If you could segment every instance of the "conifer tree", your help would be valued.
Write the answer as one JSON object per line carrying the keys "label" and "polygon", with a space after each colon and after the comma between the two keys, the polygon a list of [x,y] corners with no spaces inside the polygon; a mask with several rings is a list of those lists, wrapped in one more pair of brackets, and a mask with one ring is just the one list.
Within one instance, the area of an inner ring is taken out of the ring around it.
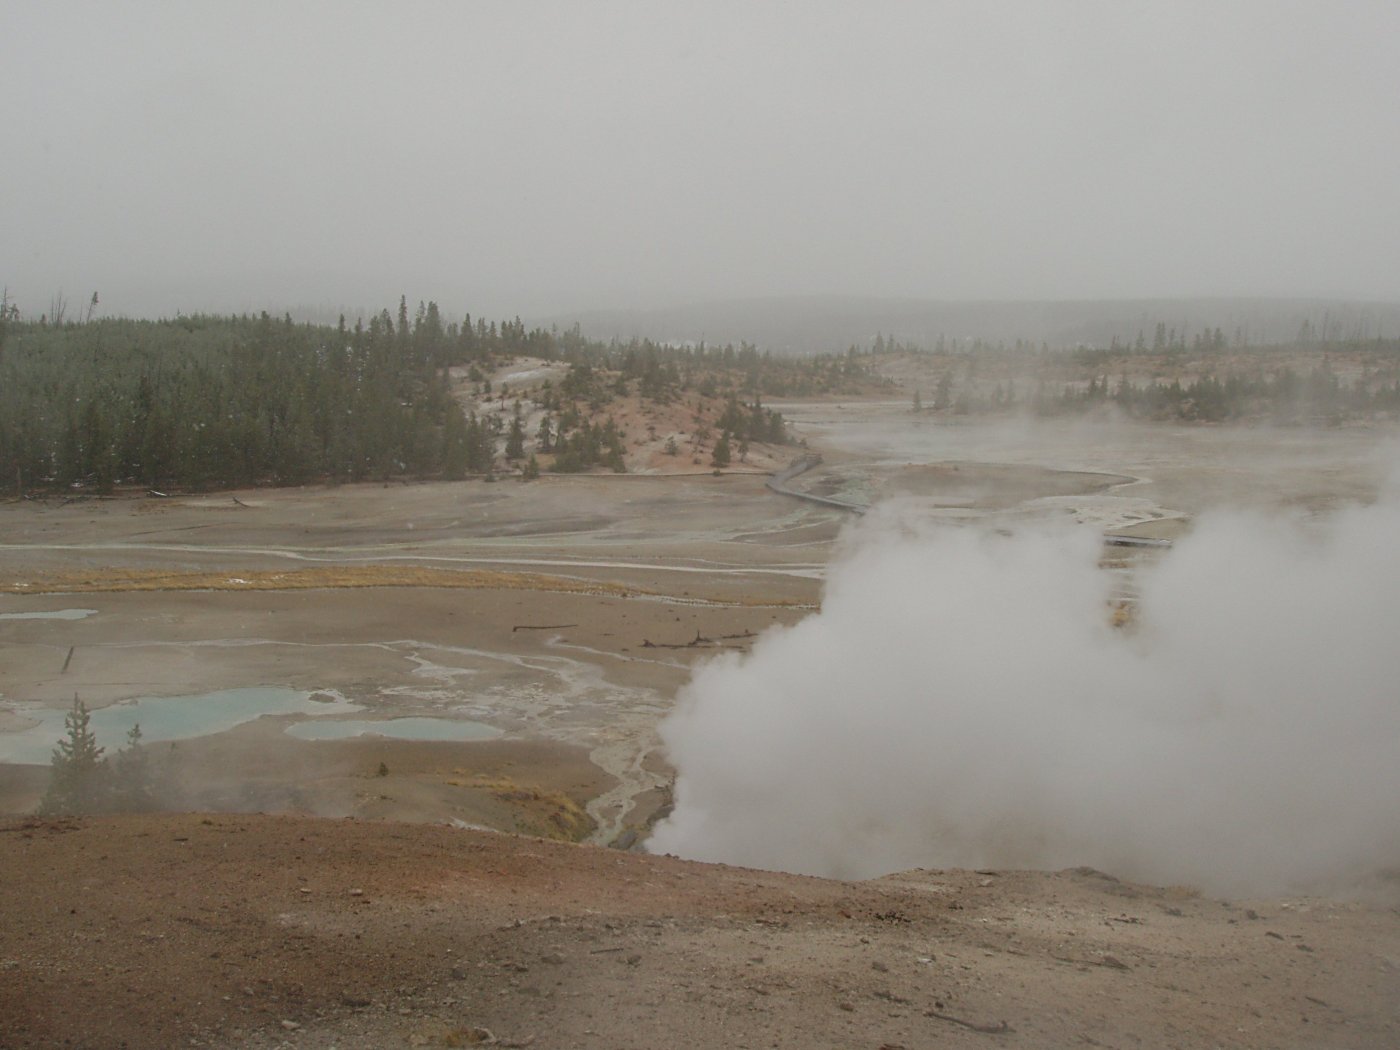
{"label": "conifer tree", "polygon": [[514,404],[514,411],[505,447],[505,456],[511,461],[524,457],[524,435],[522,405],[518,398]]}
{"label": "conifer tree", "polygon": [[442,459],[444,476],[450,480],[460,480],[465,477],[470,465],[471,454],[469,429],[468,422],[460,406],[454,403],[446,411],[443,430],[443,448]]}
{"label": "conifer tree", "polygon": [[102,754],[104,749],[98,745],[90,724],[90,713],[75,693],[72,708],[65,717],[65,737],[58,742],[52,754],[50,783],[40,806],[40,812],[47,814],[72,814],[92,812],[101,808],[106,794],[106,769]]}
{"label": "conifer tree", "polygon": [[138,722],[128,732],[126,745],[112,757],[111,800],[113,808],[123,812],[137,812],[154,808],[155,803],[151,772],[146,751],[142,744],[142,734]]}

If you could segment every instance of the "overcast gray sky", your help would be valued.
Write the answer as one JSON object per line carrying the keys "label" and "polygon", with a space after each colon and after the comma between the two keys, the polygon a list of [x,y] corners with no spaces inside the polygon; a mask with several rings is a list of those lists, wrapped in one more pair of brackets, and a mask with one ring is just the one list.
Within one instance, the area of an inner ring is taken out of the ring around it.
{"label": "overcast gray sky", "polygon": [[0,172],[0,279],[26,312],[39,313],[58,289],[76,303],[99,291],[105,313],[142,314],[310,305],[387,306],[401,294],[490,315],[676,303],[722,297],[837,293],[950,299],[1261,295],[1400,299],[1400,3],[1387,2],[1106,2],[506,3],[73,3],[0,0],[0,97],[5,100]]}

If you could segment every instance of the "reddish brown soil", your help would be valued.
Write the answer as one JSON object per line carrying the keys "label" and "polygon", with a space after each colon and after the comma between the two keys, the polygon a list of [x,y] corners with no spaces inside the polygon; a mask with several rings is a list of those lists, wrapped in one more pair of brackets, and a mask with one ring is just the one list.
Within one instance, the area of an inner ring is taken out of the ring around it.
{"label": "reddish brown soil", "polygon": [[550,1047],[1039,1047],[1080,1046],[1381,1047],[1400,1041],[1400,914],[1385,907],[1312,900],[1231,903],[1129,884],[1089,870],[1054,873],[917,872],[867,883],[840,883],[442,827],[252,815],[178,815],[0,825],[0,1044],[9,1047],[357,1047],[499,1045]]}

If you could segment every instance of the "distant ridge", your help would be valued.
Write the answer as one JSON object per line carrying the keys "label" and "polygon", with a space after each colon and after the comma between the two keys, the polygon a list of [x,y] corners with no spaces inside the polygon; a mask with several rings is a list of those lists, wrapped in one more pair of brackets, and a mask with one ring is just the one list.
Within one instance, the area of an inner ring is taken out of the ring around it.
{"label": "distant ridge", "polygon": [[1190,339],[1204,329],[1220,328],[1229,342],[1270,343],[1295,340],[1305,321],[1317,336],[1333,341],[1400,336],[1400,302],[1370,302],[1322,299],[1216,298],[1050,301],[950,301],[826,296],[723,300],[643,310],[598,310],[537,318],[530,322],[567,328],[577,322],[588,337],[718,344],[748,342],[773,352],[803,354],[844,350],[851,345],[869,346],[878,333],[930,349],[940,339],[1014,344],[1018,340],[1057,347],[1106,346],[1114,339],[1131,344],[1141,332],[1150,346],[1158,322]]}

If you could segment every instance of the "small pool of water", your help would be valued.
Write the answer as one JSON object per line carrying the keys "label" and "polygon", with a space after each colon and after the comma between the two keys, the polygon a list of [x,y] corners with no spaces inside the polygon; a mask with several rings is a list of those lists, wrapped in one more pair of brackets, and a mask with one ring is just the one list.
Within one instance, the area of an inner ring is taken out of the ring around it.
{"label": "small pool of water", "polygon": [[[317,716],[358,712],[364,708],[337,695],[278,687],[252,687],[181,696],[138,698],[91,711],[90,727],[109,756],[125,745],[127,734],[133,725],[140,724],[143,743],[187,739],[222,732],[265,715],[297,715]],[[65,735],[64,719],[69,711],[26,702],[0,704],[19,718],[38,724],[16,731],[0,733],[0,763],[47,764],[59,739]]]}
{"label": "small pool of water", "polygon": [[385,720],[320,720],[295,723],[286,729],[287,734],[302,740],[339,740],[362,736],[377,736],[398,739],[436,741],[474,741],[492,739],[501,736],[503,731],[480,722],[426,717],[405,717]]}
{"label": "small pool of water", "polygon": [[87,609],[62,609],[64,610],[19,612],[0,613],[0,620],[64,620],[68,621],[79,620],[97,614],[97,610]]}

